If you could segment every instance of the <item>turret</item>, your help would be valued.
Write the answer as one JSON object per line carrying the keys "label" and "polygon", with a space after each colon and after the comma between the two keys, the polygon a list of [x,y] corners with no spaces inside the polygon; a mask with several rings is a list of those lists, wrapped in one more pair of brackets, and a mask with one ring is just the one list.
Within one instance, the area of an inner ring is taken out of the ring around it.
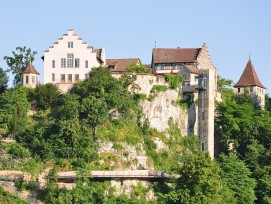
{"label": "turret", "polygon": [[34,66],[30,63],[25,69],[22,74],[22,86],[26,87],[30,87],[35,88],[39,82],[39,76],[40,76],[39,72],[37,72]]}

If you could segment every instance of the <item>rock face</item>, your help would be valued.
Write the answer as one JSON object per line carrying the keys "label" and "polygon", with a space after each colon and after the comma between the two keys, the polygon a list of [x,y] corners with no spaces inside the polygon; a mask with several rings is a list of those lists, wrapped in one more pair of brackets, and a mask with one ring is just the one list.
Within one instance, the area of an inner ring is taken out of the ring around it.
{"label": "rock face", "polygon": [[181,130],[182,135],[187,135],[188,131],[188,116],[187,111],[174,104],[178,98],[178,92],[174,90],[168,90],[164,92],[159,92],[156,97],[154,97],[152,101],[148,101],[148,100],[141,101],[140,105],[145,115],[149,120],[150,124],[151,127],[156,129],[159,131],[163,131],[167,129],[169,127],[168,124],[169,119],[172,118],[174,123],[176,123]]}
{"label": "rock face", "polygon": [[[142,143],[137,144],[136,146],[132,146],[127,144],[123,142],[119,143],[122,147],[123,148],[119,149],[114,148],[114,144],[113,142],[103,141],[104,142],[100,142],[100,147],[98,151],[101,157],[100,164],[102,164],[106,162],[107,158],[106,159],[107,156],[112,157],[110,160],[110,169],[115,170],[130,170],[149,169],[153,169],[153,167],[152,163],[148,162],[148,158],[145,151]],[[110,156],[114,154],[114,157]],[[116,159],[111,159],[114,158]]]}

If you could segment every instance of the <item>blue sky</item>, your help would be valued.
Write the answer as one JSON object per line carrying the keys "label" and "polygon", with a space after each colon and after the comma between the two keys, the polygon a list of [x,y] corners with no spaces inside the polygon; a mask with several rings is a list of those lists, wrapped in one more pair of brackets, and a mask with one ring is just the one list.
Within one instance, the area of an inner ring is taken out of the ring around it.
{"label": "blue sky", "polygon": [[237,82],[248,60],[250,54],[255,68],[262,83],[268,88],[271,94],[271,64],[269,60],[271,56],[271,11],[271,1],[265,0],[258,1],[246,0],[229,0],[219,1],[215,0],[197,1],[169,0],[165,1],[159,0],[144,0],[130,1],[126,0],[102,1],[82,0],[72,1],[56,0],[36,1],[32,0],[22,1],[9,0],[1,2],[0,15],[1,28],[0,35],[0,67],[7,68],[3,57],[9,54],[18,46],[26,46],[38,52],[34,65],[43,76],[43,63],[41,57],[44,51],[66,32],[68,28],[73,28],[77,34],[94,47],[106,46],[107,58],[118,58],[139,57],[143,63],[151,63],[152,49],[156,41],[157,47],[173,48],[178,47],[188,48],[201,47],[202,43],[206,41],[213,63],[222,77],[232,79]]}

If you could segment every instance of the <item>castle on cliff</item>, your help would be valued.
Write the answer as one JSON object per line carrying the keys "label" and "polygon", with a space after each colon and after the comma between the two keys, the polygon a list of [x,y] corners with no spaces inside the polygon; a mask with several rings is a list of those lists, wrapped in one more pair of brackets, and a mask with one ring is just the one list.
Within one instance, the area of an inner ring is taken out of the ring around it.
{"label": "castle on cliff", "polygon": [[[153,85],[160,84],[166,84],[163,76],[167,73],[178,74],[182,76],[184,80],[176,95],[182,94],[184,98],[191,100],[191,104],[187,111],[186,135],[198,135],[200,142],[201,150],[209,152],[210,156],[214,158],[214,127],[215,101],[221,101],[221,96],[217,89],[217,71],[211,61],[207,47],[204,42],[200,48],[154,48],[152,52],[152,59],[150,67],[152,70],[152,74],[137,74],[136,82],[140,88],[140,92],[149,95]],[[89,73],[93,67],[106,66],[111,72],[114,77],[119,78],[130,64],[142,63],[139,58],[117,59],[106,59],[106,47],[96,48],[91,46],[81,38],[70,28],[66,34],[65,34],[50,46],[48,50],[45,50],[42,58],[44,62],[44,83],[52,83],[57,84],[62,92],[66,92],[76,83],[87,78]],[[22,77],[23,86],[34,87],[39,83],[39,74],[31,63],[25,70]],[[259,82],[256,74],[254,83],[250,86],[261,94],[264,88]],[[241,85],[246,86],[241,76],[240,81],[234,86],[239,93]],[[247,65],[252,73],[256,73],[250,61]]]}

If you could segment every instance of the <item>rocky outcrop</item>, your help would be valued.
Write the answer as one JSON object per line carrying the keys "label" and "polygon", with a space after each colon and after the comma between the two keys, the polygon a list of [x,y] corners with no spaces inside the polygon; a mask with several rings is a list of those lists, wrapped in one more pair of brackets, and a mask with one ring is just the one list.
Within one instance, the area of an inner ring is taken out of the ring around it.
{"label": "rocky outcrop", "polygon": [[128,145],[128,144],[124,142],[118,143],[118,145],[122,147],[120,148],[115,148],[114,145],[115,143],[107,141],[102,141],[104,142],[100,142],[100,147],[98,151],[101,158],[100,163],[101,165],[106,162],[106,158],[104,158],[108,155],[115,155],[113,156],[117,159],[111,159],[110,163],[110,167],[115,170],[128,170],[147,169],[153,169],[153,165],[149,162],[148,163],[148,158],[145,151],[142,143],[137,144],[136,146]]}
{"label": "rocky outcrop", "polygon": [[176,105],[175,104],[175,103],[178,98],[178,92],[174,90],[168,90],[164,92],[159,92],[151,101],[145,100],[140,102],[140,107],[141,105],[145,117],[149,119],[150,125],[151,127],[156,129],[159,131],[164,131],[169,127],[168,124],[169,119],[172,118],[174,123],[176,123],[181,130],[182,135],[187,135],[188,120],[188,116],[187,111]]}

